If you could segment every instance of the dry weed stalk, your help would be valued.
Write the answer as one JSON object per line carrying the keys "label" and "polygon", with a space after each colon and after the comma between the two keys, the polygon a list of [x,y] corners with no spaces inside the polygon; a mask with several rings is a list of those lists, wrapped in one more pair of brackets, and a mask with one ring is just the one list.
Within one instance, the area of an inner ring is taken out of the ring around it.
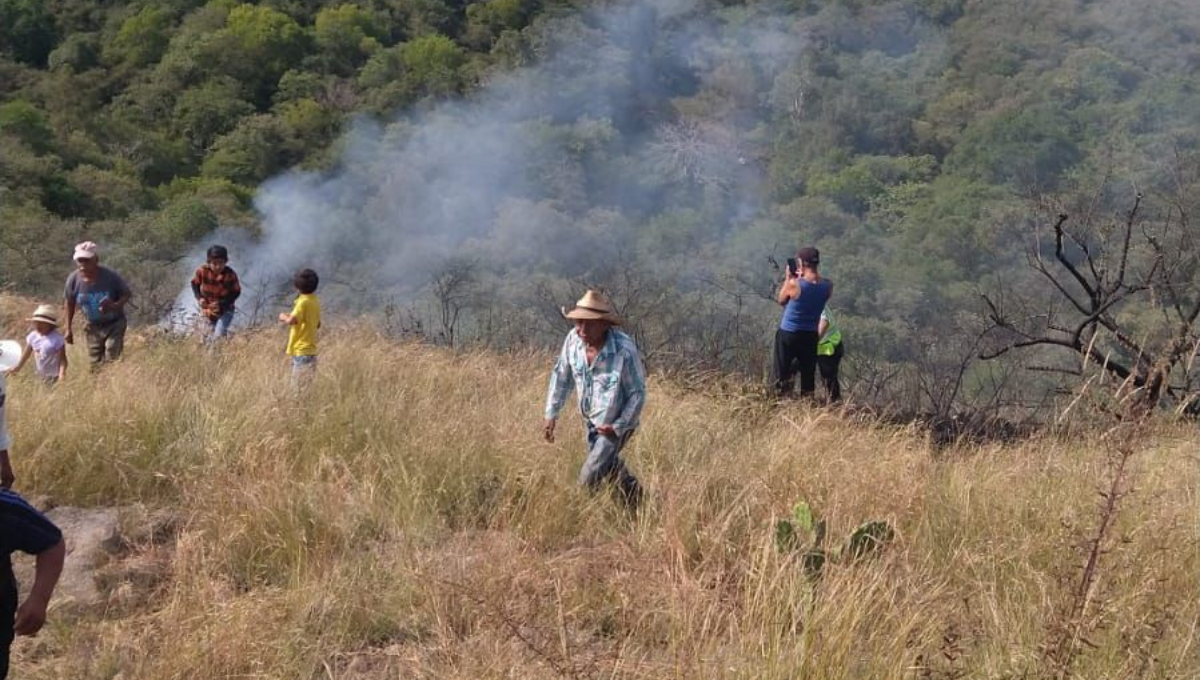
{"label": "dry weed stalk", "polygon": [[[1104,604],[1098,592],[1101,575],[1101,560],[1115,545],[1114,528],[1122,502],[1133,490],[1132,460],[1150,432],[1148,425],[1159,398],[1148,400],[1143,386],[1128,377],[1118,386],[1116,407],[1101,404],[1097,407],[1117,421],[1099,440],[1107,446],[1104,478],[1098,490],[1101,501],[1097,508],[1095,526],[1078,547],[1086,554],[1084,565],[1058,619],[1052,622],[1050,642],[1044,647],[1044,657],[1056,680],[1065,680],[1070,676],[1075,662],[1084,649],[1097,647],[1088,638],[1088,633],[1105,625]],[[1151,370],[1151,375],[1164,376],[1169,374],[1170,366],[1163,360]],[[1072,407],[1087,396],[1092,383],[1086,382],[1072,402]]]}

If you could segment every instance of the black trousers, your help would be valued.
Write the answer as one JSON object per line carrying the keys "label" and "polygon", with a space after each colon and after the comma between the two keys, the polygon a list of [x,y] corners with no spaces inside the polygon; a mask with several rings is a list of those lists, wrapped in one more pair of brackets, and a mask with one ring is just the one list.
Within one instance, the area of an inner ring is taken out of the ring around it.
{"label": "black trousers", "polygon": [[787,396],[792,393],[794,385],[794,376],[798,369],[800,376],[800,397],[811,397],[815,391],[818,335],[816,331],[798,331],[792,332],[778,329],[776,333],[774,357],[775,390],[781,396]]}
{"label": "black trousers", "polygon": [[18,596],[16,584],[8,557],[3,556],[4,563],[0,563],[0,680],[4,680],[8,676],[10,648],[14,638],[14,622],[17,605]]}
{"label": "black trousers", "polygon": [[837,402],[841,400],[839,374],[839,366],[844,354],[844,342],[839,342],[834,351],[833,355],[825,356],[817,356],[817,365],[831,402]]}

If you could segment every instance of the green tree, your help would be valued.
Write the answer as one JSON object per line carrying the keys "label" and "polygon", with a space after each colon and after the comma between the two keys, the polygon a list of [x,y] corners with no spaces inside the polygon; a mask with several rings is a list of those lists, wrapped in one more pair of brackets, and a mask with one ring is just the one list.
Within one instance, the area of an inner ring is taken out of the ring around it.
{"label": "green tree", "polygon": [[167,49],[172,21],[166,10],[156,6],[147,6],[124,21],[111,42],[104,47],[104,54],[106,61],[113,64],[122,63],[137,67],[143,66],[157,62]]}
{"label": "green tree", "polygon": [[1007,191],[986,183],[953,176],[942,176],[930,183],[904,212],[898,224],[903,247],[901,251],[909,266],[908,272],[912,280],[928,284],[964,283],[976,280],[999,261],[1010,262],[1019,255],[1018,248],[1004,248],[1007,237],[997,226],[997,215]]}
{"label": "green tree", "polygon": [[150,206],[152,198],[136,177],[122,174],[90,165],[80,165],[70,171],[66,178],[68,183],[85,197],[85,213],[87,217],[97,219],[128,216],[132,213]]}
{"label": "green tree", "polygon": [[211,177],[192,177],[188,178],[177,178],[160,188],[158,193],[165,205],[173,205],[189,200],[196,200],[207,206],[220,224],[250,226],[256,218],[252,211],[253,192],[226,179]]}
{"label": "green tree", "polygon": [[10,55],[14,60],[35,66],[44,66],[48,56],[54,47],[56,36],[55,23],[48,4],[43,0],[0,0],[0,54]]}
{"label": "green tree", "polygon": [[394,25],[404,26],[403,34],[411,38],[430,34],[457,35],[461,25],[461,8],[466,3],[459,0],[452,0],[448,2],[441,0],[384,0],[388,12],[392,17]]}
{"label": "green tree", "polygon": [[214,60],[226,74],[233,76],[245,86],[248,95],[261,106],[267,105],[283,73],[299,61],[307,48],[307,38],[303,29],[290,17],[269,7],[242,4],[230,10],[225,27],[215,34],[212,40],[205,43],[204,50],[206,57]]}
{"label": "green tree", "polygon": [[284,102],[307,98],[315,98],[324,89],[326,77],[314,72],[295,69],[284,72],[280,79],[273,100],[276,105]]}
{"label": "green tree", "polygon": [[1137,70],[1130,64],[1097,47],[1086,47],[1072,52],[1051,78],[1055,99],[1067,102],[1073,106],[1102,102],[1123,101],[1140,81],[1141,77]]}
{"label": "green tree", "polygon": [[381,48],[380,41],[385,38],[378,17],[366,9],[353,4],[343,4],[322,9],[316,16],[313,31],[315,42],[323,54],[329,70],[336,73],[349,74],[369,55]]}
{"label": "green tree", "polygon": [[199,240],[219,226],[218,217],[210,207],[201,199],[189,196],[183,196],[166,204],[156,217],[154,223],[155,230],[162,236],[178,246],[187,246]]}
{"label": "green tree", "polygon": [[289,152],[288,162],[298,161],[312,150],[324,148],[338,130],[338,118],[334,113],[324,108],[315,100],[306,98],[287,102],[277,108],[277,114],[280,120],[280,130],[284,140],[285,147]]}
{"label": "green tree", "polygon": [[233,130],[222,136],[214,143],[212,151],[201,167],[205,177],[224,179],[245,186],[255,186],[283,167],[285,160],[283,144],[285,137],[278,120],[269,114],[262,114],[243,119]]}
{"label": "green tree", "polygon": [[84,235],[81,222],[62,220],[35,203],[10,205],[0,202],[0,264],[0,287],[47,294],[61,293],[63,253],[69,253],[73,243],[80,241]]}
{"label": "green tree", "polygon": [[76,72],[80,72],[92,68],[98,64],[100,52],[100,45],[97,33],[75,33],[66,37],[48,56],[48,67],[53,70],[68,68]]}
{"label": "green tree", "polygon": [[53,143],[54,136],[44,112],[33,104],[25,100],[18,99],[0,105],[0,133],[9,134],[19,139],[36,152],[43,153],[49,150]]}
{"label": "green tree", "polygon": [[874,200],[882,196],[889,187],[904,183],[927,181],[933,177],[936,169],[936,161],[930,156],[911,157],[861,156],[837,173],[818,172],[808,179],[808,194],[828,197],[837,203],[843,210],[860,214],[865,213]]}
{"label": "green tree", "polygon": [[62,167],[62,161],[57,156],[46,154],[37,154],[16,136],[0,133],[0,204],[41,204],[44,199],[43,188],[48,179],[58,173]]}
{"label": "green tree", "polygon": [[460,70],[467,60],[462,49],[448,37],[434,34],[421,37],[404,44],[401,49],[401,57],[405,70],[406,83],[415,91],[428,95],[441,96],[453,94],[460,91],[463,85],[463,78]]}
{"label": "green tree", "polygon": [[357,77],[357,86],[364,91],[367,108],[379,115],[386,115],[412,99],[404,80],[405,66],[402,54],[403,44],[392,47],[380,50],[374,53],[361,69]]}
{"label": "green tree", "polygon": [[1017,188],[1053,188],[1063,172],[1081,159],[1082,152],[1076,141],[1076,127],[1068,112],[1053,104],[1032,107],[1001,113],[986,121],[969,127],[945,163],[950,172],[996,184],[1008,184]]}
{"label": "green tree", "polygon": [[490,49],[500,35],[505,31],[519,30],[525,26],[538,8],[537,0],[492,0],[469,5],[466,10],[467,24],[463,41],[477,49]]}
{"label": "green tree", "polygon": [[943,24],[950,24],[963,15],[966,0],[916,0],[916,6],[921,13],[933,20]]}
{"label": "green tree", "polygon": [[225,77],[208,81],[198,87],[189,89],[179,96],[174,109],[173,126],[176,133],[183,136],[197,155],[203,155],[217,137],[231,130],[244,117],[254,113],[255,107],[250,103],[240,98],[240,87],[236,80]]}

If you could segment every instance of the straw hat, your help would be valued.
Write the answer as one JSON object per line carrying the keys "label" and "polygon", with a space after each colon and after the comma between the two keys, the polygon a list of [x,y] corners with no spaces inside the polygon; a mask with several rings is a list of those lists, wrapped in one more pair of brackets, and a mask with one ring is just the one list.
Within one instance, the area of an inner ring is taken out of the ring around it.
{"label": "straw hat", "polygon": [[26,321],[48,323],[58,328],[56,313],[56,309],[52,305],[42,304],[36,308],[34,314]]}
{"label": "straw hat", "polygon": [[22,352],[22,347],[18,342],[11,340],[0,340],[0,371],[4,371],[14,367],[19,363]]}
{"label": "straw hat", "polygon": [[603,320],[615,325],[620,325],[622,321],[621,317],[617,314],[608,298],[598,291],[588,290],[572,309],[563,308],[562,313],[565,318],[573,320]]}

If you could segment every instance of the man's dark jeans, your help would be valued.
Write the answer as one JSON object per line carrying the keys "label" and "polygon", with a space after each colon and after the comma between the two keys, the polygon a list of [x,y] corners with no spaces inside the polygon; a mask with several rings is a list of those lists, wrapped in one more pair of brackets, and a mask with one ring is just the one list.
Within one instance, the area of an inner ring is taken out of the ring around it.
{"label": "man's dark jeans", "polygon": [[643,492],[637,478],[628,470],[620,456],[621,451],[632,436],[634,431],[630,430],[618,436],[601,435],[589,421],[586,425],[586,437],[588,453],[579,474],[579,484],[594,491],[606,483],[612,483],[628,507],[636,509],[641,501]]}

